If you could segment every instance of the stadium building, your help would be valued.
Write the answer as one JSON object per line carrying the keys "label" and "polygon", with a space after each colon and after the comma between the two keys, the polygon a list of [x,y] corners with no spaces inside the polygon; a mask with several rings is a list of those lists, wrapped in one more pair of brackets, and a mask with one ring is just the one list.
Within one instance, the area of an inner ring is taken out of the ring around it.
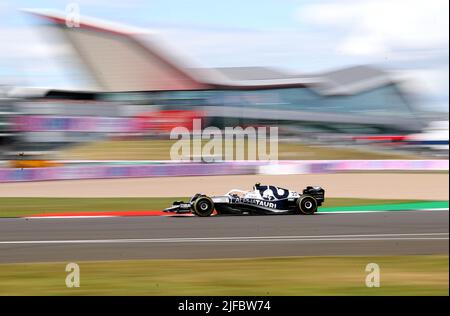
{"label": "stadium building", "polygon": [[93,87],[82,91],[66,91],[47,89],[24,93],[20,88],[11,93],[16,97],[25,96],[17,105],[18,118],[15,124],[24,136],[23,141],[37,143],[48,142],[54,144],[92,140],[116,134],[139,133],[135,118],[143,115],[161,117],[161,111],[194,111],[203,117],[207,125],[220,126],[276,124],[280,126],[289,126],[302,131],[361,134],[405,134],[418,131],[424,126],[416,115],[409,99],[397,82],[385,71],[369,66],[357,66],[328,72],[297,76],[262,67],[244,67],[211,69],[190,67],[185,59],[164,48],[150,36],[146,35],[140,30],[109,24],[92,19],[81,19],[79,27],[66,27],[65,15],[47,11],[29,11],[45,20],[72,48],[74,64],[89,75]]}

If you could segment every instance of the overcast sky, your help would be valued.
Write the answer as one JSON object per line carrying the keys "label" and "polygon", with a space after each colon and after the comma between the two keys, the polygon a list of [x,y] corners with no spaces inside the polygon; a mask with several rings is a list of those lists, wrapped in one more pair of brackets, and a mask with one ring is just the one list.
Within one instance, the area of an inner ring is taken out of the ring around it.
{"label": "overcast sky", "polygon": [[35,27],[41,21],[18,11],[22,8],[41,8],[65,11],[68,4],[76,3],[80,9],[81,16],[85,15],[150,29],[157,32],[164,41],[190,59],[194,66],[214,67],[227,66],[270,66],[296,73],[308,73],[367,63],[379,65],[394,70],[406,78],[411,79],[408,88],[415,91],[423,91],[425,106],[431,109],[443,109],[448,107],[449,59],[449,0],[443,0],[277,0],[188,0],[129,0],[125,1],[99,0],[64,1],[60,0],[28,0],[0,1],[0,85],[9,83],[66,88],[77,87],[80,83],[73,79],[67,65],[61,66],[57,60],[66,53],[65,48],[37,32]]}

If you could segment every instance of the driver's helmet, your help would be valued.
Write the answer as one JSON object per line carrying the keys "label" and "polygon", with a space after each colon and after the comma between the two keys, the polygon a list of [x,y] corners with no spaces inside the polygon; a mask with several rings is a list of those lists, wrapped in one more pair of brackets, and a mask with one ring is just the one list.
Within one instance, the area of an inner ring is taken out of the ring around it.
{"label": "driver's helmet", "polygon": [[261,186],[261,182],[260,184],[259,182],[255,184],[253,188],[253,190],[259,190],[257,189]]}

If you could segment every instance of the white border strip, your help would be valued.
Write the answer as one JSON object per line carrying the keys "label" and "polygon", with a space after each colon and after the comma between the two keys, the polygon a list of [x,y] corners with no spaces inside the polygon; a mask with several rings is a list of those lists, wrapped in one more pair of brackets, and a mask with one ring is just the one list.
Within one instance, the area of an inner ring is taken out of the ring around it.
{"label": "white border strip", "polygon": [[100,244],[109,243],[113,244],[118,243],[185,243],[208,242],[278,242],[301,241],[363,241],[404,240],[449,240],[449,232],[440,232],[438,233],[421,233],[399,234],[372,234],[350,235],[317,235],[295,236],[258,236],[236,237],[192,237],[170,238],[152,238],[130,239],[97,239],[75,240],[36,240],[14,241],[0,241],[0,245],[7,244]]}

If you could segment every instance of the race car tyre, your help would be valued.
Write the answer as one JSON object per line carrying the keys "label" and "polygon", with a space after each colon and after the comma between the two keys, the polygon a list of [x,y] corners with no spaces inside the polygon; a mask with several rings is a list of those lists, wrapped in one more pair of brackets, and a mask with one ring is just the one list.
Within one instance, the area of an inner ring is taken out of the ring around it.
{"label": "race car tyre", "polygon": [[214,204],[210,197],[204,196],[203,196],[196,199],[193,205],[193,213],[198,216],[203,217],[207,217],[211,215],[214,210]]}
{"label": "race car tyre", "polygon": [[310,215],[314,214],[317,210],[317,202],[315,198],[311,196],[303,196],[298,199],[297,204],[299,213],[305,215]]}

